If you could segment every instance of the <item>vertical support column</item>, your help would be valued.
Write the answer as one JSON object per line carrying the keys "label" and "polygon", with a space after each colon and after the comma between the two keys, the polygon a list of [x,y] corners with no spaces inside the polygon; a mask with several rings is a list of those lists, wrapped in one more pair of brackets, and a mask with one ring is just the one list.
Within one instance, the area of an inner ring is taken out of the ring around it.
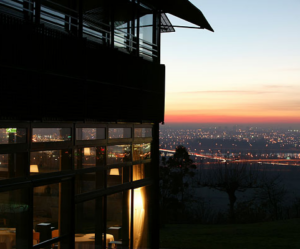
{"label": "vertical support column", "polygon": [[156,34],[157,53],[157,63],[160,64],[161,48],[161,11],[159,10],[157,11],[156,12],[156,24],[155,28]]}
{"label": "vertical support column", "polygon": [[150,234],[152,234],[152,241],[151,248],[159,248],[159,218],[154,218],[156,217],[160,217],[159,210],[159,123],[155,123],[153,127],[153,131],[152,152],[152,175],[154,184],[152,190],[151,197],[149,197],[153,200],[151,202],[153,206],[151,207],[152,225],[150,228]]}

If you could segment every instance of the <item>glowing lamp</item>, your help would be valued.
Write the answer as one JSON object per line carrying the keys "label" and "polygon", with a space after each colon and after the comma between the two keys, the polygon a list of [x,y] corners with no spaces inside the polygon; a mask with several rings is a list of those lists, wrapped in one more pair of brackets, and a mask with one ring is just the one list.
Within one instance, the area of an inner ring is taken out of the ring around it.
{"label": "glowing lamp", "polygon": [[91,155],[90,148],[84,148],[84,155],[86,156],[90,156]]}
{"label": "glowing lamp", "polygon": [[118,168],[114,168],[110,169],[110,175],[120,175],[119,170]]}
{"label": "glowing lamp", "polygon": [[30,165],[30,173],[39,173],[38,165]]}

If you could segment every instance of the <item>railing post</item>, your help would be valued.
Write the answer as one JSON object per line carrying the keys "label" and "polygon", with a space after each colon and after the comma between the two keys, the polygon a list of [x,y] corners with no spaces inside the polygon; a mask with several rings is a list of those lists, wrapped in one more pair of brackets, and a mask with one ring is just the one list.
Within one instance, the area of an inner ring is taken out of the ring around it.
{"label": "railing post", "polygon": [[83,34],[83,7],[82,0],[79,0],[78,13],[78,22],[79,20],[78,27],[78,37],[81,38],[82,38]]}
{"label": "railing post", "polygon": [[35,22],[36,24],[40,24],[41,12],[41,0],[35,0]]}

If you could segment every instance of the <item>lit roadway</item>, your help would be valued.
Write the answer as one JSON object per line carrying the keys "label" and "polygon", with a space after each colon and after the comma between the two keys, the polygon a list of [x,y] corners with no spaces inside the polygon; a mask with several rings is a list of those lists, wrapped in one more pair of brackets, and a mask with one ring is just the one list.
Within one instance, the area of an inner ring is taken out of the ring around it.
{"label": "lit roadway", "polygon": [[[295,162],[295,164],[294,164],[292,165],[300,166],[300,164],[296,164],[297,163],[296,162],[300,162],[300,158],[298,159],[230,159],[229,157],[229,159],[222,156],[206,155],[202,154],[194,153],[189,152],[189,155],[194,156],[205,158],[207,158],[222,161],[224,162],[229,161],[240,162],[242,163],[247,162],[251,163],[252,162],[268,162],[276,164],[280,163]],[[175,150],[158,149],[161,150],[159,151],[170,153],[175,153]]]}

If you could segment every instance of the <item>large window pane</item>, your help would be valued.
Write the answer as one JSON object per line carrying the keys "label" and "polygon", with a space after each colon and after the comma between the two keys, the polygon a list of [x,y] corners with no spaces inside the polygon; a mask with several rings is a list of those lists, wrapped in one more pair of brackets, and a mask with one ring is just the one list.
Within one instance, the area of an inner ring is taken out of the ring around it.
{"label": "large window pane", "polygon": [[7,144],[22,143],[26,143],[26,129],[24,128],[0,128],[0,144]]}
{"label": "large window pane", "polygon": [[[43,241],[58,237],[64,234],[68,234],[69,232],[70,223],[73,218],[71,215],[71,212],[67,212],[67,210],[71,210],[72,190],[71,181],[63,181],[63,182],[40,186],[33,188],[33,227],[35,232],[40,233],[37,234],[36,243],[43,242]],[[54,243],[53,246],[59,245],[60,243],[64,243],[68,244],[67,241],[62,241],[59,243]]]}
{"label": "large window pane", "polygon": [[148,188],[146,187],[140,187],[142,188],[135,189],[134,192],[134,214],[133,235],[133,248],[143,249],[150,248],[149,244],[150,246],[149,230],[148,225],[149,227],[148,215],[149,217],[148,208],[148,201],[146,197]]}
{"label": "large window pane", "polygon": [[116,243],[111,242],[109,248],[114,248],[115,245],[117,249],[118,248],[128,248],[129,244],[129,215],[130,211],[129,206],[129,191],[122,192],[107,196],[107,227],[106,234],[107,238],[113,238]]}
{"label": "large window pane", "polygon": [[74,165],[75,163],[75,169],[89,168],[92,167],[101,166],[105,165],[105,147],[83,147],[85,148],[81,148],[75,149],[75,160]]}
{"label": "large window pane", "polygon": [[108,234],[104,233],[103,221],[104,213],[103,200],[100,196],[99,198],[76,204],[75,237],[75,249],[82,249],[89,248],[87,249],[102,248],[108,248],[110,242],[114,240],[113,236]]}
{"label": "large window pane", "polygon": [[30,174],[33,175],[41,173],[48,173],[58,171],[68,170],[71,169],[72,158],[71,150],[65,149],[67,150],[53,150],[43,151],[31,152],[30,155]]}
{"label": "large window pane", "polygon": [[54,142],[71,141],[71,128],[33,128],[32,131],[32,142]]}
{"label": "large window pane", "polygon": [[60,189],[59,183],[55,183],[57,184],[53,184],[36,187],[34,188],[33,207],[33,227],[35,231],[40,233],[40,240],[37,242],[41,242],[52,238],[52,230],[59,230],[59,207]]}
{"label": "large window pane", "polygon": [[132,137],[131,134],[131,128],[109,128],[109,139],[127,138],[131,138]]}
{"label": "large window pane", "polygon": [[121,185],[122,183],[123,169],[121,168],[112,168],[107,170],[107,187],[109,187],[117,185]]}
{"label": "large window pane", "polygon": [[143,14],[140,18],[140,29],[139,33],[140,39],[139,41],[140,45],[140,54],[147,57],[152,58],[153,53],[153,49],[156,49],[156,47],[153,47],[153,17],[152,10],[148,8],[144,6],[140,8],[140,10]]}
{"label": "large window pane", "polygon": [[148,177],[150,177],[150,168],[151,170],[150,165],[152,164],[148,163],[146,164],[141,164],[133,165],[133,181],[144,179]]}
{"label": "large window pane", "polygon": [[113,146],[108,146],[107,149],[107,165],[119,163],[128,162],[132,160],[131,153],[131,145],[115,145]]}
{"label": "large window pane", "polygon": [[145,143],[141,144],[134,144],[133,147],[133,161],[142,160],[151,158],[151,144],[149,143]]}
{"label": "large window pane", "polygon": [[152,128],[135,128],[134,131],[134,137],[139,138],[143,138],[152,137]]}
{"label": "large window pane", "polygon": [[28,159],[27,153],[16,153],[12,154],[0,154],[0,180],[3,179],[7,179],[12,178],[25,176],[26,172],[27,165],[27,157]]}
{"label": "large window pane", "polygon": [[104,172],[107,172],[103,170],[104,171],[98,171],[93,173],[79,174],[76,177],[76,193],[79,194],[88,192],[93,191],[97,189],[101,189],[104,188]]}
{"label": "large window pane", "polygon": [[92,140],[101,139],[105,139],[105,128],[76,128],[76,140]]}
{"label": "large window pane", "polygon": [[28,195],[26,189],[22,189],[20,190],[16,190],[5,192],[0,192],[0,242],[1,248],[11,249],[12,248],[29,248],[25,245],[28,244],[26,240],[26,234],[28,231],[28,215],[29,217],[28,208]]}

